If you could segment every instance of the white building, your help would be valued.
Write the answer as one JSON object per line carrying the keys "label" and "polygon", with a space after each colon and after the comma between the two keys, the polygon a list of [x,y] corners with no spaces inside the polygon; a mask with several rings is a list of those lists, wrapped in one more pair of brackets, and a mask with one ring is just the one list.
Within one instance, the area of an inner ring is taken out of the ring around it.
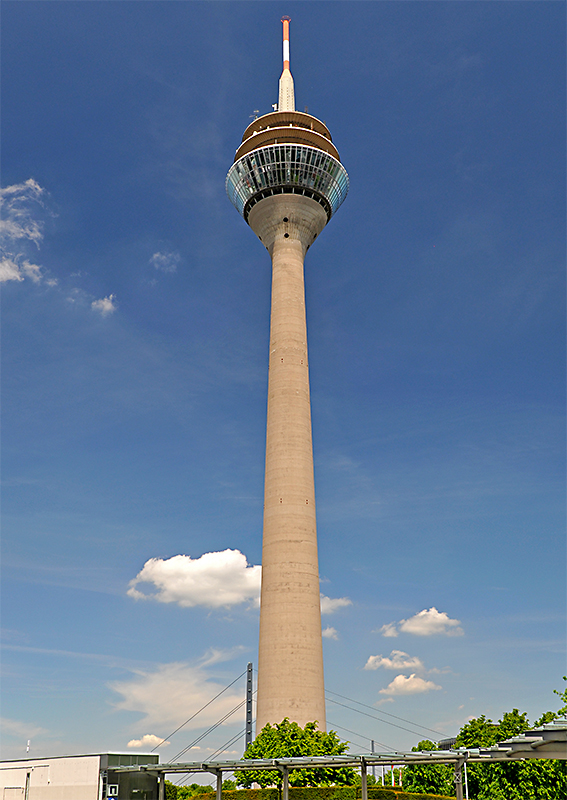
{"label": "white building", "polygon": [[79,755],[26,759],[0,762],[0,800],[107,800],[158,800],[158,780],[156,776],[145,773],[123,774],[113,772],[113,767],[158,763],[160,757],[156,754],[106,753],[102,754]]}

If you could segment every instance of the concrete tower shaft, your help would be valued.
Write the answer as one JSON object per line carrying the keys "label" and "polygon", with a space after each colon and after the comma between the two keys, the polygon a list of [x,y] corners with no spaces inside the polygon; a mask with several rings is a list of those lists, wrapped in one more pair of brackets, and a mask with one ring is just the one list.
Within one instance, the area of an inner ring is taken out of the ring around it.
{"label": "concrete tower shaft", "polygon": [[280,722],[286,716],[302,725],[317,719],[321,728],[325,729],[325,706],[311,422],[303,263],[307,248],[327,222],[327,215],[322,206],[311,198],[290,194],[281,194],[261,201],[250,211],[249,224],[266,246],[272,257],[272,291],[265,476],[261,603],[256,731],[260,731],[265,724]]}
{"label": "concrete tower shaft", "polygon": [[256,732],[269,723],[280,723],[285,716],[302,725],[317,720],[321,729],[325,729],[325,709],[309,380],[304,286],[304,255],[346,197],[349,179],[326,125],[309,114],[295,111],[292,80],[289,68],[289,19],[284,18],[284,66],[281,79],[278,110],[254,120],[247,128],[226,180],[227,195],[270,253],[272,261],[272,294],[269,365],[260,629]]}

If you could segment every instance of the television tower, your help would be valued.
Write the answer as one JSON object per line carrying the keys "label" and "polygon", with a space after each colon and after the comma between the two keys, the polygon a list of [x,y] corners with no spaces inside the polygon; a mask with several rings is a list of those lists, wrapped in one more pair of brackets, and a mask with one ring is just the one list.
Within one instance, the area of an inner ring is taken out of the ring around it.
{"label": "television tower", "polygon": [[303,265],[305,254],[348,194],[348,177],[326,125],[311,115],[295,110],[294,85],[289,66],[289,17],[283,17],[283,69],[279,84],[278,110],[255,119],[245,131],[226,180],[226,190],[231,201],[267,249],[273,262],[264,507],[262,571],[256,734],[268,723],[278,724],[286,717],[302,726],[316,720],[321,730],[326,728],[325,708],[310,402]]}

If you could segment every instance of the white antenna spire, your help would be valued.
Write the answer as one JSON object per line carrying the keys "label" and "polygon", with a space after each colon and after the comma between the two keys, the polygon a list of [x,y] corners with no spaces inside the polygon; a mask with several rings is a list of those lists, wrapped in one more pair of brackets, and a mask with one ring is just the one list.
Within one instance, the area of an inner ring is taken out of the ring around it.
{"label": "white antenna spire", "polygon": [[289,67],[290,60],[289,49],[289,22],[291,21],[289,17],[284,16],[281,20],[283,24],[283,69],[279,84],[279,96],[278,111],[295,111],[294,82]]}

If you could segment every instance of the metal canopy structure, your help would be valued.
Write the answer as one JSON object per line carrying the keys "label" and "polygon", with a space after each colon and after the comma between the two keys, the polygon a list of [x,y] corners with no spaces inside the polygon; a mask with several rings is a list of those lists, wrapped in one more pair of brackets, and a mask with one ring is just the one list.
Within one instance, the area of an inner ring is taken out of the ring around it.
{"label": "metal canopy structure", "polygon": [[172,773],[209,773],[217,776],[216,800],[222,800],[222,773],[228,773],[255,770],[277,770],[282,773],[283,783],[282,800],[289,800],[289,772],[295,769],[323,767],[348,767],[359,769],[361,773],[362,800],[367,800],[367,768],[382,765],[397,767],[418,764],[454,764],[456,793],[457,800],[463,800],[462,783],[462,768],[465,763],[491,763],[530,759],[552,759],[567,760],[567,720],[556,720],[539,728],[530,730],[488,748],[409,752],[373,753],[368,754],[267,759],[250,759],[226,761],[192,762],[121,767],[113,771],[120,772],[144,771],[157,775],[160,779],[160,800],[165,799],[165,775]]}

